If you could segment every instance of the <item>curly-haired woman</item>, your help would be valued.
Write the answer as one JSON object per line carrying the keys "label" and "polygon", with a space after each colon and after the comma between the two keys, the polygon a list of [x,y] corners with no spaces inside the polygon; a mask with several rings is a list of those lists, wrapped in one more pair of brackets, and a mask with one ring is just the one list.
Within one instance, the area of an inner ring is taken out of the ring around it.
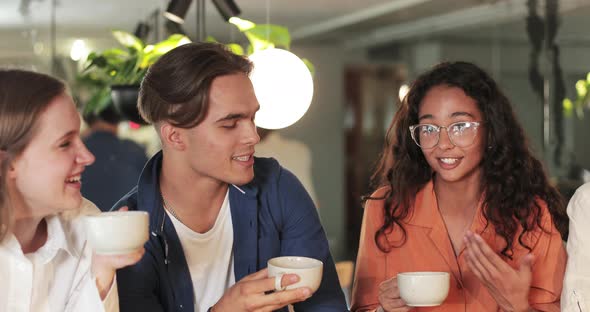
{"label": "curly-haired woman", "polygon": [[414,309],[422,311],[558,311],[566,258],[562,238],[567,237],[567,217],[561,195],[549,184],[541,163],[530,152],[522,128],[517,121],[509,101],[489,75],[475,65],[465,62],[441,63],[417,78],[392,123],[380,164],[373,178],[379,188],[366,201],[353,294],[352,311],[408,311],[412,309],[400,298],[396,276],[398,272],[419,271],[445,271],[450,273],[450,292],[441,306]]}

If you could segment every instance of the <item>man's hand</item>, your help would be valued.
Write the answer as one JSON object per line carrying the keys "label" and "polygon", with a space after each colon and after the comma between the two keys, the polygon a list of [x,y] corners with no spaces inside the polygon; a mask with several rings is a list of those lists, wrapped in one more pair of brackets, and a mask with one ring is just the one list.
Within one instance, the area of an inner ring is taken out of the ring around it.
{"label": "man's hand", "polygon": [[[268,277],[267,268],[259,271],[247,276],[228,289],[223,296],[212,308],[212,312],[239,312],[243,311],[270,312],[281,308],[287,305],[305,300],[310,297],[312,293],[310,289],[304,287],[290,290],[270,292],[275,290],[275,277]],[[280,283],[284,287],[293,284],[299,281],[299,277],[294,274],[284,274]]]}

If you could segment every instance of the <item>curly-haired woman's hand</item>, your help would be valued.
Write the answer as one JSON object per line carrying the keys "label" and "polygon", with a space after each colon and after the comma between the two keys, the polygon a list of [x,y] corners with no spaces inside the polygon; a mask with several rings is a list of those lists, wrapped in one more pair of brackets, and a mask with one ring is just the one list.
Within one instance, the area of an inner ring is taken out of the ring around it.
{"label": "curly-haired woman's hand", "polygon": [[401,298],[397,280],[397,276],[383,282],[379,286],[379,292],[378,299],[382,309],[382,311],[389,312],[401,312],[410,311],[412,307],[408,307],[405,302]]}
{"label": "curly-haired woman's hand", "polygon": [[532,277],[532,267],[534,259],[532,254],[526,255],[521,261],[519,269],[515,270],[493,251],[479,235],[469,232],[465,236],[464,240],[467,251],[467,262],[470,269],[478,278],[488,290],[499,306],[502,311],[532,311],[528,302],[528,298]]}

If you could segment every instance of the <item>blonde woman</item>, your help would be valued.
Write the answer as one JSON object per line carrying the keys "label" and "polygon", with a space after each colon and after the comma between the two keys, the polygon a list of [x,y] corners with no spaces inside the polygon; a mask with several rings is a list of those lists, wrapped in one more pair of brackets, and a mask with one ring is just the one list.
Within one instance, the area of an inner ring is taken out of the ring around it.
{"label": "blonde woman", "polygon": [[93,256],[91,249],[87,246],[81,216],[98,212],[94,204],[82,198],[80,191],[80,177],[85,167],[94,161],[94,157],[86,148],[79,137],[80,119],[73,102],[62,82],[47,75],[18,70],[0,70],[0,281],[0,311],[118,311],[118,298],[115,279],[115,269],[138,262],[143,254],[143,248],[129,255],[117,256]]}

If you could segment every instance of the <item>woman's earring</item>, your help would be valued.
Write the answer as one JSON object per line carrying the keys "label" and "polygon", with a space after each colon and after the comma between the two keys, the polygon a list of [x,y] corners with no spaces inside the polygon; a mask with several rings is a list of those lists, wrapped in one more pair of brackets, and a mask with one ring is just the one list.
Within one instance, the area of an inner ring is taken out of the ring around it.
{"label": "woman's earring", "polygon": [[489,150],[493,149],[492,148],[492,146],[490,145],[486,148]]}

